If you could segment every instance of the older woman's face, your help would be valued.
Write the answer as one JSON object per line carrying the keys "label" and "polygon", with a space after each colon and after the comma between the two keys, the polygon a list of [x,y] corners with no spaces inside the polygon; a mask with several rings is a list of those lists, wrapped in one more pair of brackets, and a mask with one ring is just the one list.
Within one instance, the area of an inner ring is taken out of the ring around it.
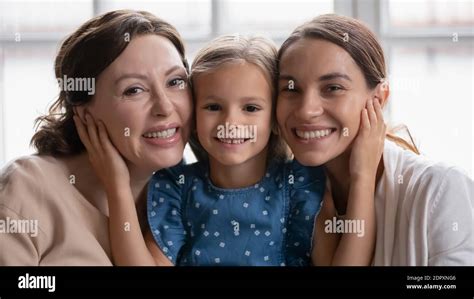
{"label": "older woman's face", "polygon": [[281,132],[294,153],[296,159],[302,164],[314,166],[323,164],[333,159],[349,149],[359,129],[361,112],[372,93],[367,87],[363,74],[348,52],[336,45],[327,41],[319,39],[303,39],[296,42],[285,51],[280,62],[280,74],[278,86],[277,117]]}
{"label": "older woman's face", "polygon": [[91,103],[87,109],[95,118],[103,121],[113,143],[128,163],[140,169],[153,171],[158,169],[175,165],[182,159],[183,151],[189,135],[192,113],[192,103],[190,90],[187,83],[187,74],[178,52],[172,43],[166,38],[155,35],[145,35],[134,38],[117,59],[100,74],[97,83],[96,93]]}

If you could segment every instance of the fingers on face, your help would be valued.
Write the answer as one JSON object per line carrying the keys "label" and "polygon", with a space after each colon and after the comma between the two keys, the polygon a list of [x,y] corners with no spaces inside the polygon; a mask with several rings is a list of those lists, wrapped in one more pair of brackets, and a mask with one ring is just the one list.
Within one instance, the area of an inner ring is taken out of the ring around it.
{"label": "fingers on face", "polygon": [[377,117],[374,106],[374,101],[373,99],[369,99],[367,102],[367,109],[370,122],[371,126],[375,126],[377,123]]}
{"label": "fingers on face", "polygon": [[362,128],[365,129],[370,130],[371,126],[368,113],[368,109],[364,108],[362,112],[361,119],[362,124]]}
{"label": "fingers on face", "polygon": [[102,121],[98,121],[98,129],[100,141],[103,148],[107,150],[110,150],[112,145],[108,135],[107,131],[103,122]]}
{"label": "fingers on face", "polygon": [[80,138],[80,139],[88,151],[90,151],[92,150],[92,146],[89,136],[85,127],[79,116],[75,115],[74,114],[73,118],[78,134]]}
{"label": "fingers on face", "polygon": [[100,141],[98,135],[97,127],[93,118],[90,114],[86,114],[85,118],[86,118],[87,131],[90,139],[91,143],[95,150],[101,152],[102,147],[100,143]]}
{"label": "fingers on face", "polygon": [[379,98],[377,99],[374,104],[375,111],[377,118],[378,121],[383,122],[383,113]]}

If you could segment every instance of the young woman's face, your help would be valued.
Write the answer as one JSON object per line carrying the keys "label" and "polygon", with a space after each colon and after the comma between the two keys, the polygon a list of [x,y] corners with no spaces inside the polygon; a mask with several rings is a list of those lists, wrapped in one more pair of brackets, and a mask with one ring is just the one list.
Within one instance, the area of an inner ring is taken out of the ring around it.
{"label": "young woman's face", "polygon": [[175,165],[182,159],[183,151],[189,136],[192,113],[192,102],[190,90],[187,83],[187,74],[178,52],[172,43],[166,38],[155,35],[145,35],[134,38],[120,56],[100,74],[97,83],[96,94],[87,109],[95,118],[103,121],[113,143],[128,163],[140,169],[151,171]]}
{"label": "young woman's face", "polygon": [[324,164],[340,155],[349,148],[359,130],[361,113],[371,95],[362,72],[348,52],[333,43],[320,39],[301,39],[289,47],[282,56],[280,64],[280,73],[278,85],[277,118],[282,134],[291,148],[297,160],[304,165],[313,166]]}
{"label": "young woman's face", "polygon": [[[244,62],[226,64],[212,72],[198,75],[195,81],[196,111],[196,121],[197,133],[199,141],[210,157],[222,165],[240,165],[258,159],[265,158],[267,145],[271,132],[271,121],[272,103],[271,86],[260,69],[252,64]],[[231,125],[238,125],[248,130],[247,136],[243,129],[240,135],[231,136],[232,131],[227,129],[232,129]]]}

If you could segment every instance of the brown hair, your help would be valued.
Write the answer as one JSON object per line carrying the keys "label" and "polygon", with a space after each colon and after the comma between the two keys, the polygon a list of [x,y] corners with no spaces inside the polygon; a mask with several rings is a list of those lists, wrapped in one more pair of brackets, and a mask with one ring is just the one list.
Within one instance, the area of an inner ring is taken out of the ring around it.
{"label": "brown hair", "polygon": [[[268,39],[261,37],[248,37],[237,35],[224,35],[213,40],[198,52],[193,62],[191,69],[191,84],[194,86],[194,82],[197,76],[214,71],[223,65],[229,63],[245,62],[253,64],[260,68],[265,75],[271,87],[272,103],[272,118],[271,122],[272,130],[268,144],[267,161],[271,160],[280,161],[288,159],[289,155],[289,149],[283,139],[277,132],[278,128],[275,115],[276,103],[276,88],[275,84],[277,76],[277,50],[275,45]],[[189,142],[195,155],[199,161],[207,160],[208,156],[206,152],[199,142],[197,135],[194,129]],[[196,100],[195,93],[195,88],[193,86],[194,100]]]}
{"label": "brown hair", "polygon": [[[133,38],[140,35],[153,34],[165,37],[173,43],[180,55],[184,66],[188,69],[183,42],[177,30],[170,24],[145,11],[121,10],[116,10],[95,17],[85,23],[63,42],[55,59],[55,76],[59,79],[65,76],[69,78],[91,78],[96,79],[125,49]],[[85,91],[65,91],[61,89],[57,99],[48,110],[48,114],[38,117],[35,122],[37,130],[31,140],[31,144],[36,148],[39,154],[58,155],[65,155],[78,154],[85,149],[78,135],[73,119],[73,107],[88,103],[93,97]]]}
{"label": "brown hair", "polygon": [[[370,89],[374,89],[378,84],[385,82],[387,71],[383,50],[375,35],[366,25],[359,21],[349,17],[332,14],[326,14],[317,17],[296,28],[284,42],[281,47],[278,53],[278,61],[280,61],[283,54],[292,44],[301,39],[308,38],[313,38],[326,40],[339,46],[349,53],[361,70],[364,76],[367,85]],[[398,129],[388,131],[386,137],[404,148],[409,149],[418,154],[419,152],[410,135],[411,144],[393,133]]]}

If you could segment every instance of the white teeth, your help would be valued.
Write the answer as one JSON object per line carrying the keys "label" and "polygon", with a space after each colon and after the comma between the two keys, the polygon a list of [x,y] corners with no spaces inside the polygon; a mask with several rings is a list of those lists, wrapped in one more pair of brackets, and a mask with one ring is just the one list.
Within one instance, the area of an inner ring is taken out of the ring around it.
{"label": "white teeth", "polygon": [[176,129],[178,128],[171,128],[169,129],[161,131],[151,132],[149,132],[142,135],[142,136],[146,138],[164,138],[162,139],[168,138],[172,136],[176,133]]}
{"label": "white teeth", "polygon": [[224,139],[218,138],[219,141],[223,143],[232,144],[240,144],[245,142],[245,139]]}
{"label": "white teeth", "polygon": [[306,139],[310,139],[317,138],[319,139],[328,135],[331,133],[331,129],[324,129],[326,130],[322,130],[306,131],[296,130],[296,135],[301,138]]}

